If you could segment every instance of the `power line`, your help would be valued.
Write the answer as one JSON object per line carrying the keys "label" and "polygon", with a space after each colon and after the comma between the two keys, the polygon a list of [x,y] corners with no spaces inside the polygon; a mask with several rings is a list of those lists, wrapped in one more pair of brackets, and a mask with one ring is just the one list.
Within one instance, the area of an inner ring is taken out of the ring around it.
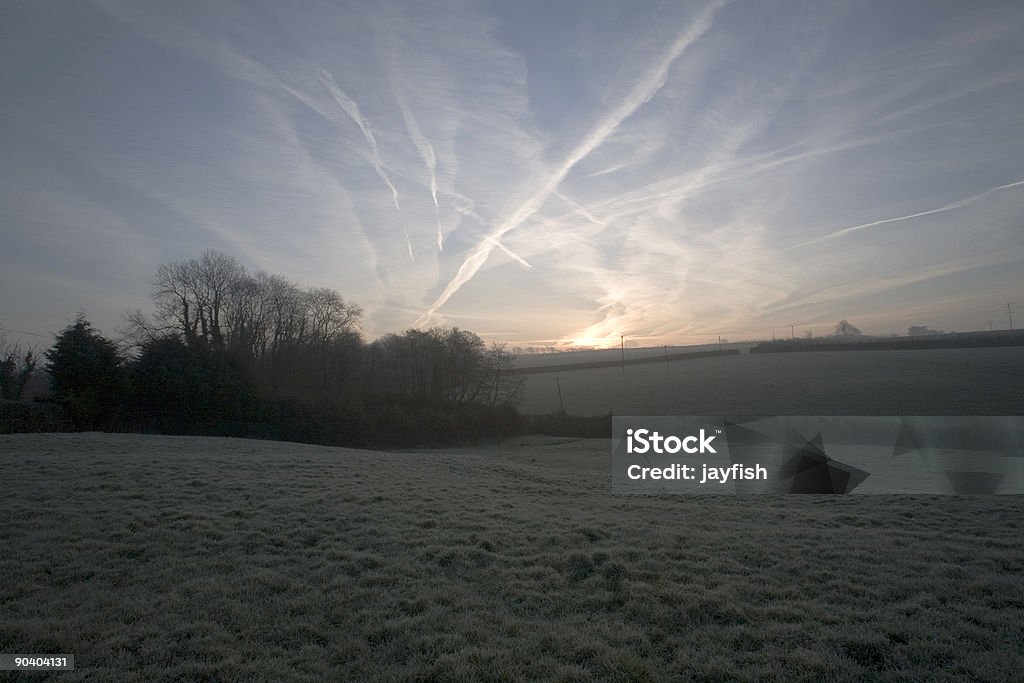
{"label": "power line", "polygon": [[54,335],[41,334],[24,330],[9,328],[4,327],[3,330],[9,332],[37,337],[47,339],[51,338]]}
{"label": "power line", "polygon": [[[0,324],[0,329],[15,333],[44,338],[50,338],[54,336],[51,334],[43,334],[26,330],[6,327]],[[5,321],[17,324],[25,324],[21,321],[15,320],[10,318],[0,317],[0,321]]]}

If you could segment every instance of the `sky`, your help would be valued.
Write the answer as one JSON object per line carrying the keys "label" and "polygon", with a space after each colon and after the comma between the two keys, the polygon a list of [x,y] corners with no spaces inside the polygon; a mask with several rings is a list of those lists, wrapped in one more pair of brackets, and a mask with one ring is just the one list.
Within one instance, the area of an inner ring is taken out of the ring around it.
{"label": "sky", "polygon": [[151,279],[159,264],[195,258],[209,247],[235,256],[250,270],[283,274],[303,286],[332,287],[365,309],[364,336],[433,325],[454,325],[514,346],[584,346],[688,344],[829,332],[845,318],[867,333],[904,334],[911,324],[960,331],[1007,327],[1006,303],[1016,305],[1024,325],[1024,9],[1020,2],[696,2],[600,1],[275,2],[100,0],[30,1],[0,3],[0,326],[43,348],[80,311],[111,337],[125,309],[149,309]]}

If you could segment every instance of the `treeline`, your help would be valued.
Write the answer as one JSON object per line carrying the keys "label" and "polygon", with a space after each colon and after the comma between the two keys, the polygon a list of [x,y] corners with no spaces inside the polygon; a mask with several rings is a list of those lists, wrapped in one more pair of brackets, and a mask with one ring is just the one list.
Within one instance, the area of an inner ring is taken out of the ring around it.
{"label": "treeline", "polygon": [[512,354],[501,344],[488,345],[475,333],[455,328],[414,329],[365,343],[359,330],[363,310],[330,288],[304,288],[280,275],[248,272],[234,257],[209,250],[196,259],[159,266],[152,285],[153,312],[133,311],[126,314],[122,346],[100,335],[82,315],[58,335],[54,347],[46,353],[54,398],[65,407],[67,418],[74,428],[255,437],[363,447],[394,447],[432,445],[519,433],[523,424],[515,408],[524,379],[511,373]]}
{"label": "treeline", "polygon": [[762,342],[749,350],[751,354],[820,351],[914,350],[1014,346],[1024,345],[1024,330],[996,330],[959,333],[942,333],[923,336],[883,337],[860,336],[849,338],[833,336],[810,339],[780,340],[769,342]]}

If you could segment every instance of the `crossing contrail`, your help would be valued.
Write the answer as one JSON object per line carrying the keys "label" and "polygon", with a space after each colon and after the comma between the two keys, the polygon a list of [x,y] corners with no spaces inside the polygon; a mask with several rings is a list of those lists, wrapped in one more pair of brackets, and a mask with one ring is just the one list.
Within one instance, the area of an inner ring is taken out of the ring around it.
{"label": "crossing contrail", "polygon": [[717,2],[705,8],[693,24],[677,36],[667,51],[632,88],[627,95],[596,124],[547,178],[538,190],[529,197],[482,241],[478,243],[465,259],[456,274],[437,298],[415,322],[414,326],[423,325],[464,285],[474,277],[495,248],[495,242],[533,216],[556,190],[568,174],[579,162],[596,149],[630,116],[653,97],[665,83],[671,66],[687,49],[710,29],[714,16],[725,2]]}

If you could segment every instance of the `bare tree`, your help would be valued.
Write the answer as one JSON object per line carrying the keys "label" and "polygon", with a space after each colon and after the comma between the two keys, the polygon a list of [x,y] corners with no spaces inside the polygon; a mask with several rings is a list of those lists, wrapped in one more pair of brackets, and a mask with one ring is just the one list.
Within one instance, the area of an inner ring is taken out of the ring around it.
{"label": "bare tree", "polygon": [[23,351],[19,343],[10,341],[6,332],[0,326],[0,398],[14,400],[20,399],[27,383],[38,364],[38,357],[33,347]]}
{"label": "bare tree", "polygon": [[245,269],[235,258],[213,250],[206,250],[197,261],[192,262],[191,269],[194,295],[198,304],[198,312],[203,336],[208,338],[211,345],[216,348],[223,348],[225,336],[222,324],[222,317],[230,297],[236,290],[236,284],[245,274]]}
{"label": "bare tree", "polygon": [[434,327],[427,330],[410,329],[401,335],[390,334],[378,340],[368,351],[372,384],[376,390],[386,394],[402,394],[456,404],[473,403],[484,405],[510,405],[518,400],[523,381],[510,372],[513,356],[502,343],[489,346],[475,333],[455,328]]}
{"label": "bare tree", "polygon": [[270,395],[301,398],[312,392],[326,394],[339,391],[355,369],[362,343],[359,331],[362,308],[347,301],[336,291],[325,287],[304,289],[284,276],[262,272],[251,274],[234,258],[209,249],[198,258],[159,266],[154,279],[152,294],[156,312],[149,318],[139,310],[125,313],[126,335],[136,347],[158,338],[176,337],[193,351],[226,353],[257,380]]}
{"label": "bare tree", "polygon": [[156,322],[166,328],[176,328],[188,346],[195,346],[198,335],[198,316],[196,310],[198,305],[191,294],[191,269],[188,263],[160,264],[154,278],[151,295],[156,308],[154,315]]}
{"label": "bare tree", "polygon": [[345,302],[339,293],[329,288],[310,288],[305,293],[304,303],[308,322],[308,333],[319,359],[320,389],[325,392],[331,383],[331,368],[338,369],[337,363],[330,363],[332,352],[339,352],[345,345],[338,342],[344,338],[354,335],[358,338],[356,330],[363,311],[358,305]]}
{"label": "bare tree", "polygon": [[227,331],[226,347],[237,356],[251,364],[262,358],[267,349],[269,309],[266,288],[261,285],[263,273],[256,276],[244,275],[236,279],[223,314]]}
{"label": "bare tree", "polygon": [[[189,347],[201,346],[223,348],[225,344],[225,331],[222,322],[232,294],[237,291],[238,281],[245,277],[245,269],[235,258],[213,250],[207,250],[197,259],[160,265],[153,282],[152,298],[156,307],[155,318],[158,327],[175,328]],[[143,329],[135,324],[135,330]]]}
{"label": "bare tree", "polygon": [[858,336],[862,335],[861,330],[844,319],[836,323],[834,335],[840,337],[845,337]]}
{"label": "bare tree", "polygon": [[506,406],[518,403],[525,380],[525,376],[512,374],[511,370],[516,354],[508,351],[506,344],[492,343],[483,359],[483,370],[481,374],[480,386],[483,390],[482,396],[478,401],[491,406],[499,405]]}
{"label": "bare tree", "polygon": [[454,403],[464,403],[472,391],[474,399],[478,397],[474,388],[480,384],[480,378],[483,373],[484,358],[486,347],[482,339],[474,333],[453,327],[449,330],[438,330],[445,351],[442,368],[446,378],[446,385],[444,389],[444,398]]}

